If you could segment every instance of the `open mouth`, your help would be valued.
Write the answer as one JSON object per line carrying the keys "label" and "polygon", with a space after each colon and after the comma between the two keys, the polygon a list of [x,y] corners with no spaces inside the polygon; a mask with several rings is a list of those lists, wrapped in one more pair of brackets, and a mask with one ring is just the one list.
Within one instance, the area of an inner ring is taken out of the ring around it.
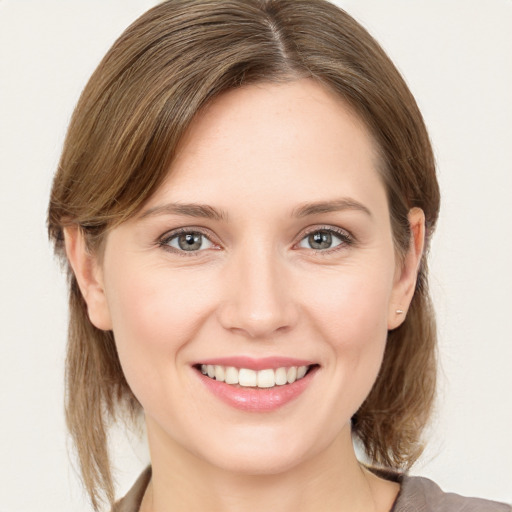
{"label": "open mouth", "polygon": [[303,378],[315,368],[319,366],[315,364],[306,366],[293,366],[281,367],[274,369],[268,369],[254,370],[246,368],[239,368],[232,366],[228,366],[205,364],[199,364],[194,367],[203,374],[211,379],[235,386],[240,387],[265,388],[266,389],[291,384]]}

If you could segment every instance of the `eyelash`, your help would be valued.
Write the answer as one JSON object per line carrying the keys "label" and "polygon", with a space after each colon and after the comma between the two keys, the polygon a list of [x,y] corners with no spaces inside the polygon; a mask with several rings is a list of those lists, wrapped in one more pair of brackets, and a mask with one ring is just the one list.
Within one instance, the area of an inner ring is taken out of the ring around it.
{"label": "eyelash", "polygon": [[316,226],[308,230],[304,233],[299,241],[299,243],[306,238],[315,233],[322,232],[326,232],[335,236],[341,240],[341,243],[333,247],[324,250],[310,248],[314,253],[323,256],[327,256],[341,250],[345,249],[350,246],[354,245],[355,241],[354,237],[350,233],[345,230],[338,228],[330,226]]}
{"label": "eyelash", "polygon": [[[342,241],[339,244],[333,247],[325,249],[318,249],[308,248],[315,253],[325,256],[343,249],[349,246],[354,245],[355,241],[352,235],[345,230],[329,226],[316,226],[303,233],[299,241],[294,246],[301,242],[309,236],[315,233],[322,232],[326,232],[335,236]],[[212,241],[212,235],[208,232],[201,228],[191,227],[181,228],[165,234],[158,240],[158,246],[167,251],[185,257],[196,256],[205,250],[190,251],[180,250],[169,246],[169,242],[183,234],[199,234],[203,236],[214,245],[219,245]]]}
{"label": "eyelash", "polygon": [[202,251],[201,250],[195,251],[191,251],[179,250],[172,247],[169,244],[172,240],[184,234],[199,234],[203,236],[213,244],[219,246],[212,241],[212,235],[208,232],[201,228],[191,227],[181,228],[167,233],[162,236],[158,241],[158,245],[168,252],[182,256],[188,257],[195,256]]}

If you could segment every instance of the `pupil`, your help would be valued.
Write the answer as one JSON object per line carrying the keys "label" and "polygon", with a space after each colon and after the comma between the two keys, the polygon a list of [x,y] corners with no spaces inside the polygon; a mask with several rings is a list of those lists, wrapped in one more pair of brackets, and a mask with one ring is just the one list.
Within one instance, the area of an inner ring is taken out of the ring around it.
{"label": "pupil", "polygon": [[199,233],[189,233],[179,236],[178,243],[181,249],[187,251],[198,250],[201,246],[201,241],[202,235]]}
{"label": "pupil", "polygon": [[325,231],[319,231],[309,236],[310,246],[315,249],[326,249],[330,248],[332,241],[332,237],[330,233]]}

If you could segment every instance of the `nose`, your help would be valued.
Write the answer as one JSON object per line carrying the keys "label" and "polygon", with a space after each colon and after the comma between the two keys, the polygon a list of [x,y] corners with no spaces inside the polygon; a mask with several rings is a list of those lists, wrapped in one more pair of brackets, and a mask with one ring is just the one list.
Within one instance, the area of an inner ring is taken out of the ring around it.
{"label": "nose", "polygon": [[219,320],[224,328],[252,339],[268,339],[292,329],[297,323],[299,316],[299,309],[294,299],[292,280],[284,262],[272,250],[258,249],[245,251],[232,257],[232,261],[228,264],[225,279],[225,292],[222,303],[218,310]]}

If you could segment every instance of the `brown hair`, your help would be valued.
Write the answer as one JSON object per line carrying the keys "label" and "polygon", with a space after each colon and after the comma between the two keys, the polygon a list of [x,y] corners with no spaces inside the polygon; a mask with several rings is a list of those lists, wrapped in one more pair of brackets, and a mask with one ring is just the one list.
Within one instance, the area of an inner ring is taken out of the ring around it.
{"label": "brown hair", "polygon": [[[431,145],[418,106],[399,73],[375,40],[348,14],[324,0],[169,0],[148,11],[124,32],[103,59],[84,90],[73,115],[52,190],[47,225],[57,253],[66,263],[63,241],[63,227],[77,224],[93,251],[99,249],[108,229],[133,216],[157,189],[168,172],[178,143],[197,111],[223,91],[261,81],[283,81],[309,76],[325,85],[349,103],[369,127],[381,151],[381,173],[387,189],[395,245],[399,254],[405,253],[411,240],[407,215],[410,208],[419,207],[426,213],[426,247],[438,216],[439,194]],[[373,389],[353,419],[353,432],[362,442],[371,463],[392,468],[409,467],[421,453],[420,435],[432,409],[436,372],[434,315],[429,301],[426,260],[424,254],[412,303],[402,326],[389,333],[383,364]],[[107,444],[107,422],[122,410],[136,414],[141,408],[123,376],[112,333],[96,329],[88,319],[86,304],[68,264],[70,309],[66,380],[67,384],[66,411],[67,423],[77,448],[83,479],[96,511],[99,507],[103,493],[111,504],[114,494]]]}

